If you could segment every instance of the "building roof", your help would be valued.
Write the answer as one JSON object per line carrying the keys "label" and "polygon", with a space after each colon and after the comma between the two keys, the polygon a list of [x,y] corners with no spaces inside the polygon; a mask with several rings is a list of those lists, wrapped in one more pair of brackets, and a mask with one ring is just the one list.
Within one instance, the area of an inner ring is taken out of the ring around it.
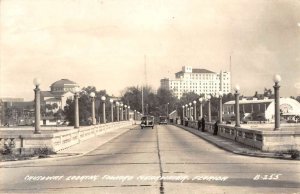
{"label": "building roof", "polygon": [[0,98],[1,101],[4,102],[24,102],[24,99],[22,98]]}
{"label": "building roof", "polygon": [[50,98],[45,100],[47,102],[60,102],[61,100],[57,98]]}
{"label": "building roof", "polygon": [[203,69],[192,69],[192,73],[216,73],[211,71],[210,70],[204,69]]}
{"label": "building roof", "polygon": [[7,104],[7,108],[8,107],[23,108],[32,106],[34,105],[34,101],[25,101],[21,102],[4,102]]}
{"label": "building roof", "polygon": [[46,97],[59,98],[63,96],[68,93],[72,93],[71,94],[73,93],[69,91],[56,92],[46,91],[41,91],[41,96],[45,98]]}
{"label": "building roof", "polygon": [[60,80],[59,80],[55,82],[51,85],[51,89],[53,87],[64,87],[66,85],[77,85],[77,83],[68,79],[62,79]]}
{"label": "building roof", "polygon": [[[192,73],[216,73],[211,71],[210,70],[204,69],[203,69],[192,69]],[[180,71],[175,74],[178,74],[185,73],[182,71]]]}
{"label": "building roof", "polygon": [[[251,104],[266,103],[270,103],[274,101],[274,99],[259,99],[255,100],[241,99],[243,100],[239,100],[239,104]],[[234,105],[235,103],[234,99],[233,101],[229,101],[223,104],[226,105]]]}
{"label": "building roof", "polygon": [[49,91],[41,91],[41,96],[46,97],[56,97],[56,95],[55,95]]}

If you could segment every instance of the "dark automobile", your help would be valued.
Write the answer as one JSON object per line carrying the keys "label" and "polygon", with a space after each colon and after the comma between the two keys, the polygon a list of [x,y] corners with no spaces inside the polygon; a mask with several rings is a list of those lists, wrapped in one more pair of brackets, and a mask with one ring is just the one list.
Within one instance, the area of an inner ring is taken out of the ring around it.
{"label": "dark automobile", "polygon": [[165,116],[160,116],[159,118],[159,122],[157,123],[162,124],[168,124],[167,117]]}
{"label": "dark automobile", "polygon": [[152,116],[143,116],[141,119],[141,129],[142,129],[146,127],[152,127],[153,130],[154,126],[154,117]]}

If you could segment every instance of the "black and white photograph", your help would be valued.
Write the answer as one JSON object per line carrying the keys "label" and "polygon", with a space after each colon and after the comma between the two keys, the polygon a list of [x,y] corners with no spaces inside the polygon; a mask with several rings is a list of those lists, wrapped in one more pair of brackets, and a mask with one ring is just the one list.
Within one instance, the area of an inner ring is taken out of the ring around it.
{"label": "black and white photograph", "polygon": [[300,194],[300,0],[56,0],[0,0],[0,193],[105,194]]}

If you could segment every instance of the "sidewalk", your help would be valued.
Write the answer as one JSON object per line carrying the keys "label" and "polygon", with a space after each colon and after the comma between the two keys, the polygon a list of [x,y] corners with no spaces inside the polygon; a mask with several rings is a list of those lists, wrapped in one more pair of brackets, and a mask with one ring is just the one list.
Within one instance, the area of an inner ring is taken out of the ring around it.
{"label": "sidewalk", "polygon": [[284,154],[280,155],[275,153],[268,152],[264,152],[256,148],[251,147],[225,138],[219,136],[215,136],[208,132],[204,132],[188,127],[181,125],[175,124],[175,126],[179,127],[195,135],[200,137],[210,143],[224,150],[231,152],[235,154],[250,156],[257,157],[271,158],[284,159],[288,159],[292,160],[288,154]]}
{"label": "sidewalk", "polygon": [[51,155],[50,154],[48,158],[34,158],[27,160],[14,161],[0,162],[0,166],[15,164],[36,163],[36,162],[45,161],[51,161],[60,160],[79,157],[84,155],[94,150],[100,146],[123,134],[130,130],[134,128],[138,125],[129,125],[131,126],[124,127],[110,131],[105,132],[105,133],[95,137],[88,139],[77,144],[60,151],[59,151],[55,154]]}
{"label": "sidewalk", "polygon": [[132,126],[125,127],[113,130],[114,131],[109,131],[105,133],[100,135],[86,140],[81,142],[80,143],[60,151],[58,151],[56,155],[52,155],[55,157],[57,157],[69,155],[69,156],[74,155],[84,155],[94,150],[98,147],[121,135],[134,127],[136,127],[132,125]]}

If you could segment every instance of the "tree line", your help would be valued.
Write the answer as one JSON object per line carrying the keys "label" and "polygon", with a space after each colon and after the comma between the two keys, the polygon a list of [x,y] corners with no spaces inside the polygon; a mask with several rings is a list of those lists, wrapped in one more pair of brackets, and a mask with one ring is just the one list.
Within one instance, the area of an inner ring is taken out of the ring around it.
{"label": "tree line", "polygon": [[[142,97],[143,95],[144,109],[144,114],[156,116],[165,116],[169,113],[176,110],[180,117],[182,114],[182,106],[191,102],[192,103],[195,99],[197,102],[197,115],[199,115],[199,98],[204,96],[204,94],[197,94],[193,92],[184,93],[180,99],[177,98],[171,90],[160,88],[156,91],[150,86],[131,86],[124,89],[121,93],[121,97],[118,98],[118,101],[130,106],[130,109],[138,111],[142,114]],[[91,92],[95,93],[95,109],[97,123],[102,123],[102,106],[101,95],[106,97],[105,103],[106,105],[106,117],[108,121],[111,120],[111,116],[110,112],[111,108],[111,104],[109,100],[116,97],[108,95],[106,90],[99,90],[98,92],[94,86],[83,87],[79,95],[79,116],[81,125],[89,124],[92,122],[91,113],[91,99],[89,96]],[[74,122],[74,100],[68,99],[63,111],[66,119],[70,122],[71,126]],[[211,102],[211,113],[212,117],[217,117],[219,109],[219,99],[212,95]],[[265,88],[263,94],[260,96],[256,91],[253,97],[266,97],[272,98],[273,96],[272,90]],[[222,95],[222,102],[223,104],[234,99],[234,94],[230,93]],[[203,114],[208,116],[208,103],[203,103]],[[114,108],[114,120],[116,120],[116,111]],[[299,101],[300,97],[294,98]],[[242,99],[245,96],[241,95]],[[115,107],[115,101],[113,105]]]}

